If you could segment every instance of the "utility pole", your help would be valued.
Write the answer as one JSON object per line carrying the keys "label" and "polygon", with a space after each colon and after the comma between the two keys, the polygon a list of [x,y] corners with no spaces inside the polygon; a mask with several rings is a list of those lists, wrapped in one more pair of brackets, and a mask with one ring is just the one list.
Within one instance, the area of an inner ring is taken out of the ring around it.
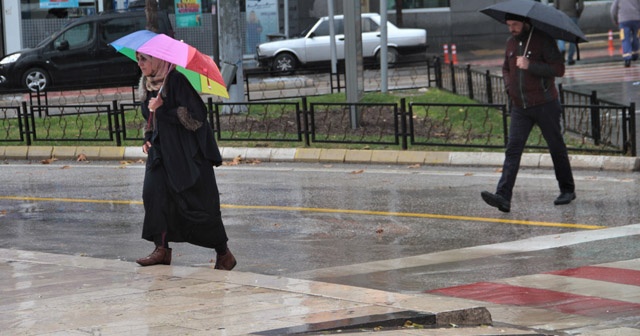
{"label": "utility pole", "polygon": [[[363,67],[362,46],[362,38],[360,0],[345,0],[344,5],[345,59],[346,91],[347,99],[347,103],[352,104],[359,103],[364,93]],[[352,129],[358,128],[360,116],[359,112],[355,105],[352,105],[350,109],[351,115],[351,125]]]}

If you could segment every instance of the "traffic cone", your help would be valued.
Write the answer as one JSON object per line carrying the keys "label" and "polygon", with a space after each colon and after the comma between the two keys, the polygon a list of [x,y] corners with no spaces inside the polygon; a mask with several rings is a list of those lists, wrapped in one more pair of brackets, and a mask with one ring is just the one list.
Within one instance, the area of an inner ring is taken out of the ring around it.
{"label": "traffic cone", "polygon": [[451,47],[452,59],[452,63],[455,65],[459,64],[458,63],[457,54],[456,45],[454,44],[453,43]]}
{"label": "traffic cone", "polygon": [[613,38],[613,34],[612,30],[609,30],[608,37],[608,48],[609,56],[613,56],[614,54],[614,47]]}
{"label": "traffic cone", "polygon": [[450,63],[449,56],[449,49],[447,44],[444,44],[443,46],[444,58],[444,62],[445,64],[449,64]]}

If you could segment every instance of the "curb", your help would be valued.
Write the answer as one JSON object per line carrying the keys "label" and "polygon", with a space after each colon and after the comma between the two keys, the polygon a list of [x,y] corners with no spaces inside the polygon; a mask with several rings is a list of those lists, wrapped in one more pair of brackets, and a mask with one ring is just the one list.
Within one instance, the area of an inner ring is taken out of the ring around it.
{"label": "curb", "polygon": [[[233,160],[239,157],[243,160],[255,160],[267,162],[345,163],[362,164],[432,165],[457,166],[478,166],[501,167],[505,154],[496,152],[448,152],[426,151],[378,150],[327,149],[313,148],[256,148],[234,147],[219,147],[224,161]],[[0,146],[0,158],[4,160],[25,160],[38,161],[54,158],[64,160],[76,160],[79,155],[83,154],[87,160],[114,160],[131,161],[146,160],[146,156],[139,147],[82,146]],[[585,155],[569,155],[572,167],[576,169],[616,171],[624,171],[628,172],[640,170],[640,160],[636,157]],[[537,153],[525,153],[522,158],[521,167],[534,168],[552,168],[553,164],[549,154]]]}

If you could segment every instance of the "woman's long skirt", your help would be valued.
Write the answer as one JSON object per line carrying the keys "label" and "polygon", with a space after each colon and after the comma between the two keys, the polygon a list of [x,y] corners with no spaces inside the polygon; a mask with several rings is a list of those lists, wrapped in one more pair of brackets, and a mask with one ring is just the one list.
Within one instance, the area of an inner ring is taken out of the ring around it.
{"label": "woman's long skirt", "polygon": [[191,187],[181,192],[177,193],[169,187],[167,175],[162,159],[153,162],[147,161],[143,189],[143,200],[145,212],[142,235],[143,239],[158,243],[160,236],[163,243],[174,242],[186,242],[208,248],[214,248],[227,242],[228,238],[221,217],[219,193],[213,167],[204,163],[200,165],[200,175],[198,181]]}

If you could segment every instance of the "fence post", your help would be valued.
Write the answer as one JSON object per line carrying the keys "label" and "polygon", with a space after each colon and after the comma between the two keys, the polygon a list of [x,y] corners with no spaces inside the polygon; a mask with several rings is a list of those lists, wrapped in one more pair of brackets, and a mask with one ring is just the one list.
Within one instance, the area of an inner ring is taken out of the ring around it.
{"label": "fence post", "polygon": [[[243,78],[245,89],[245,94],[247,101],[251,101],[251,98],[249,80],[250,74],[247,72],[245,72]],[[227,64],[226,62],[225,64]],[[234,73],[235,75],[235,72]]]}
{"label": "fence post", "polygon": [[[113,118],[114,133],[116,141],[116,146],[118,147],[122,146],[122,136],[121,138],[122,131],[120,125],[120,119],[124,114],[124,110],[120,110],[118,107],[118,101],[113,99],[112,103],[112,107],[109,111],[108,118]],[[124,117],[123,119],[123,126],[124,124]]]}
{"label": "fence post", "polygon": [[442,75],[443,77],[442,70],[442,65],[439,57],[435,56],[437,57],[434,57],[434,64],[435,82],[436,86],[439,90],[443,88],[443,84]]}
{"label": "fence post", "polygon": [[503,138],[505,148],[507,147],[509,134],[507,118],[508,116],[508,112],[509,112],[507,107],[508,106],[503,104],[501,107],[503,119],[503,132],[504,140]]}
{"label": "fence post", "polygon": [[596,146],[600,145],[601,136],[600,127],[600,113],[599,102],[597,96],[597,92],[593,90],[590,97],[591,111],[591,130],[593,139]]}
{"label": "fence post", "polygon": [[452,85],[452,93],[457,94],[456,83],[455,68],[453,63],[450,63],[450,69]]}
{"label": "fence post", "polygon": [[219,125],[219,114],[218,105],[213,103],[212,97],[208,97],[207,102],[207,118],[210,124],[209,126],[214,134],[215,139],[217,134],[217,140],[220,140],[221,138],[220,130],[216,127]]}
{"label": "fence post", "polygon": [[302,130],[303,134],[304,144],[307,147],[311,146],[310,145],[310,139],[309,118],[309,111],[307,103],[307,97],[305,96],[306,97],[302,97],[302,112],[301,110],[303,121]]}
{"label": "fence post", "polygon": [[561,119],[562,123],[561,128],[563,134],[566,128],[566,119],[565,106],[564,108],[565,103],[565,99],[564,94],[563,87],[561,83],[558,84],[559,99],[561,107]]}
{"label": "fence post", "polygon": [[466,67],[467,83],[469,93],[469,97],[470,99],[474,99],[474,96],[473,87],[474,89],[472,77],[471,66],[469,63]]}
{"label": "fence post", "polygon": [[491,79],[490,70],[486,70],[485,75],[485,83],[487,90],[487,101],[489,104],[493,104],[493,92],[492,83]]}
{"label": "fence post", "polygon": [[402,98],[400,102],[400,111],[401,139],[401,147],[404,151],[408,149],[407,132],[407,124],[406,103],[406,98]]}
{"label": "fence post", "polygon": [[22,101],[22,106],[24,121],[24,129],[23,133],[26,139],[27,146],[29,146],[32,144],[31,141],[30,121],[29,114],[30,114],[26,102]]}
{"label": "fence post", "polygon": [[636,128],[636,118],[635,116],[636,106],[635,102],[631,102],[629,106],[629,126],[630,132],[629,136],[631,145],[630,151],[631,149],[631,156],[635,157],[637,153]]}

